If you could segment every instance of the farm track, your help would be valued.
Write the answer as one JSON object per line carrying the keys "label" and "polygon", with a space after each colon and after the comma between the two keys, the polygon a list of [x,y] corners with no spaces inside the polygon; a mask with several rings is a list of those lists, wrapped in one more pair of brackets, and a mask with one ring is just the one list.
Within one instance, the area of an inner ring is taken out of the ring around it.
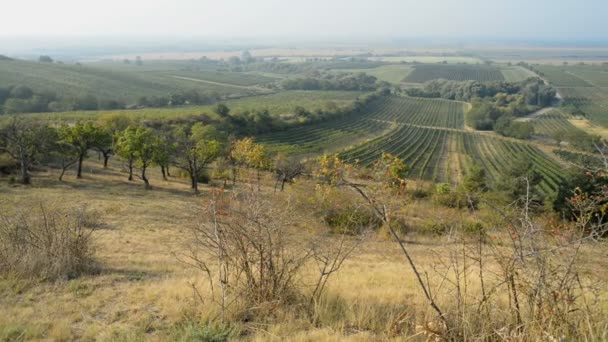
{"label": "farm track", "polygon": [[231,87],[248,90],[254,90],[263,92],[267,93],[271,93],[272,91],[268,89],[260,87],[254,86],[249,86],[237,85],[228,83],[224,83],[195,78],[180,76],[175,75],[171,75],[171,77],[178,79],[190,81],[195,82],[203,83],[220,86],[224,86]]}

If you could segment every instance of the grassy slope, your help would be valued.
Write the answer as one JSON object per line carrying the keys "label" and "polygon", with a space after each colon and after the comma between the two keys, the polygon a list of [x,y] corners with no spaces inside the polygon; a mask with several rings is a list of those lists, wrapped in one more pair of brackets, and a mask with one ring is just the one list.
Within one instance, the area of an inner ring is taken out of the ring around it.
{"label": "grassy slope", "polygon": [[[54,180],[57,174],[35,174],[33,188],[9,186],[0,177],[1,207],[21,202],[61,202],[85,204],[97,211],[104,225],[96,234],[96,254],[101,264],[100,273],[53,284],[0,280],[0,340],[20,337],[29,340],[146,340],[169,341],[176,340],[180,325],[190,319],[202,319],[214,315],[211,303],[201,304],[195,297],[190,284],[195,284],[205,299],[209,294],[201,275],[177,260],[172,253],[185,252],[181,244],[188,226],[194,222],[191,209],[204,203],[208,188],[204,188],[201,199],[189,194],[188,185],[176,178],[162,183],[158,169],[151,170],[151,179],[154,189],[146,192],[140,182],[127,182],[125,174],[118,171],[120,163],[113,162],[111,171],[101,171],[99,162],[87,161],[85,178],[77,181],[71,173],[66,176],[66,182],[61,184]],[[416,334],[415,327],[433,316],[399,250],[393,242],[367,238],[328,284],[328,295],[318,306],[317,323],[297,319],[290,313],[272,312],[279,317],[260,328],[254,323],[248,337],[255,341],[275,340],[345,340],[368,341],[386,340],[398,327],[402,338]],[[462,253],[461,246],[443,237],[427,238],[408,234],[408,249],[412,257],[434,285],[442,282],[433,270],[437,266],[438,256]],[[433,206],[429,201],[415,201],[400,208],[398,213],[408,218],[408,224],[414,226],[436,221],[449,222],[473,215],[462,211]],[[608,282],[608,273],[599,271],[608,267],[602,245],[585,245],[579,257],[586,262],[580,278],[600,285]],[[304,181],[288,188],[285,195],[306,197],[314,187]],[[452,292],[434,289],[434,296],[455,305]],[[474,214],[481,219],[490,219],[492,213],[482,210]],[[479,288],[479,283],[472,279],[468,285],[471,292]],[[319,220],[309,215],[305,224],[316,225]],[[508,303],[507,291],[496,293]],[[303,280],[313,282],[310,273],[304,273]],[[491,280],[486,279],[486,286],[492,287]],[[264,193],[273,193],[265,187]]]}

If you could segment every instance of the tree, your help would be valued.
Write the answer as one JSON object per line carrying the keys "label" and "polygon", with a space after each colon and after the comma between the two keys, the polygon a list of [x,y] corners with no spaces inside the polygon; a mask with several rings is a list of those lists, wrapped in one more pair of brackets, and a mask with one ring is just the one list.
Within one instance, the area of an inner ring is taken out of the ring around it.
{"label": "tree", "polygon": [[258,187],[260,183],[260,171],[263,170],[268,169],[270,165],[270,158],[262,145],[256,144],[252,138],[245,138],[243,139],[237,140],[232,143],[229,153],[229,159],[232,163],[233,169],[233,185],[235,184],[241,167],[246,167],[256,169],[257,173]]}
{"label": "tree", "polygon": [[29,173],[29,168],[37,156],[47,151],[52,140],[52,129],[46,126],[38,124],[34,122],[17,117],[13,117],[4,127],[0,127],[0,151],[4,151],[20,164],[20,182],[26,185],[31,183],[31,177]]}
{"label": "tree", "polygon": [[145,184],[146,188],[150,187],[149,181],[146,175],[146,170],[154,161],[155,152],[161,141],[156,137],[154,132],[152,129],[144,127],[137,127],[133,135],[128,136],[134,139],[132,145],[134,148],[134,155],[136,159],[136,164],[141,170],[141,177]]}
{"label": "tree", "polygon": [[107,114],[102,116],[98,119],[97,124],[100,128],[100,135],[96,143],[95,148],[104,156],[104,168],[107,168],[109,158],[114,152],[114,146],[117,133],[123,131],[133,123],[131,119],[124,115],[118,114]]}
{"label": "tree", "polygon": [[61,170],[58,180],[61,182],[66,171],[69,168],[78,162],[79,158],[79,152],[77,148],[73,145],[66,142],[62,140],[58,140],[54,144],[49,156],[54,163],[57,163],[57,165]]}
{"label": "tree", "polygon": [[99,143],[100,135],[100,129],[90,122],[84,123],[78,122],[72,126],[69,126],[65,124],[60,128],[60,138],[67,143],[75,147],[78,151],[78,157],[77,178],[82,178],[82,165],[85,158],[87,158],[89,149],[93,148]]}
{"label": "tree", "polygon": [[137,149],[135,136],[137,131],[137,127],[133,126],[129,126],[123,131],[116,134],[115,139],[115,150],[118,156],[122,158],[127,161],[128,169],[129,171],[128,180],[131,181],[133,180],[133,171],[134,165],[136,158],[135,154]]}
{"label": "tree", "polygon": [[45,55],[41,55],[39,58],[39,62],[50,63],[54,62],[53,61],[53,59],[49,56]]}
{"label": "tree", "polygon": [[217,114],[222,118],[225,118],[229,116],[230,110],[225,104],[219,103],[214,107],[213,111]]}
{"label": "tree", "polygon": [[488,190],[487,179],[486,175],[485,170],[480,164],[474,163],[469,169],[463,180],[462,187],[466,192],[471,193],[485,192]]}
{"label": "tree", "polygon": [[191,187],[194,192],[198,194],[198,185],[199,179],[202,175],[205,167],[217,158],[221,153],[221,146],[219,134],[213,126],[206,126],[199,122],[194,124],[192,127],[180,126],[176,127],[173,133],[175,141],[175,154],[174,165],[179,168],[187,172],[191,180]]}
{"label": "tree", "polygon": [[275,165],[274,169],[277,176],[277,180],[275,184],[275,192],[279,183],[281,184],[280,189],[282,192],[286,183],[293,183],[296,178],[301,175],[305,172],[305,166],[302,161],[296,158],[292,157],[287,157],[283,155],[278,155],[275,160]]}
{"label": "tree", "polygon": [[534,169],[534,165],[529,158],[522,156],[515,159],[507,169],[503,177],[498,182],[495,189],[504,194],[505,198],[510,202],[529,203],[533,202],[540,203],[542,200],[542,196],[538,191],[537,186],[542,179],[539,173]]}
{"label": "tree", "polygon": [[161,167],[161,172],[163,180],[167,181],[167,176],[169,176],[169,164],[173,155],[175,151],[175,147],[171,140],[165,135],[161,134],[157,136],[156,146],[154,150],[153,158],[153,162]]}
{"label": "tree", "polygon": [[389,153],[384,152],[379,160],[375,163],[374,168],[379,174],[381,180],[383,180],[389,188],[400,190],[404,190],[406,183],[405,178],[409,169],[401,159]]}

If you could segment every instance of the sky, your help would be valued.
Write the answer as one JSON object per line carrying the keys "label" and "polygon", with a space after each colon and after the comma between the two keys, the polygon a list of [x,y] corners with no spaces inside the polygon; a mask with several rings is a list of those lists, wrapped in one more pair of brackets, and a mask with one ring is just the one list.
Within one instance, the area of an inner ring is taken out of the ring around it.
{"label": "sky", "polygon": [[341,37],[487,37],[521,39],[545,39],[600,40],[608,38],[608,1],[603,0],[309,0],[59,0],[14,0],[3,3],[0,24],[0,36],[41,36],[150,35],[212,37],[300,37],[320,38]]}

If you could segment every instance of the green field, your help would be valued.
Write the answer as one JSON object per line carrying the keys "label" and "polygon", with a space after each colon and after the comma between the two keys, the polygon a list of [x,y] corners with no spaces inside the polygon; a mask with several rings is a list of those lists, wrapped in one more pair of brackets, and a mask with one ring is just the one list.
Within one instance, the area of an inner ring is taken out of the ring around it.
{"label": "green field", "polygon": [[399,63],[403,62],[404,63],[439,63],[446,62],[450,64],[475,64],[483,62],[476,57],[460,56],[429,56],[421,55],[419,56],[384,56],[370,57],[369,60],[381,61],[384,62]]}
{"label": "green field", "polygon": [[424,64],[420,65],[415,65],[413,70],[408,75],[405,79],[406,82],[417,83],[422,83],[436,79],[442,79],[458,81],[474,80],[482,82],[487,81],[504,81],[505,78],[498,67],[482,65],[471,65],[461,64],[457,65],[441,64]]}
{"label": "green field", "polygon": [[608,88],[590,87],[573,87],[571,88],[558,88],[560,94],[563,96],[565,104],[573,106],[582,111],[587,119],[596,124],[604,127],[608,127]]}
{"label": "green field", "polygon": [[[271,115],[292,114],[296,106],[300,106],[310,111],[326,109],[329,103],[333,103],[339,107],[348,105],[367,93],[351,91],[286,91],[268,95],[253,96],[230,100],[223,102],[234,112],[242,112],[248,110],[268,110]],[[32,118],[55,121],[68,120],[68,121],[94,119],[106,113],[120,113],[138,119],[160,119],[183,118],[203,114],[211,114],[214,106],[183,106],[182,107],[150,108],[119,110],[110,110],[67,112],[24,114]]]}
{"label": "green field", "polygon": [[572,74],[584,80],[588,83],[598,87],[608,87],[608,65],[573,65],[575,66],[570,66],[565,69],[568,73]]}
{"label": "green field", "polygon": [[65,97],[73,97],[85,95],[94,95],[100,99],[122,100],[128,102],[133,102],[138,98],[144,96],[163,96],[180,91],[195,90],[201,92],[213,92],[221,95],[244,94],[256,93],[255,89],[245,89],[227,84],[215,84],[190,81],[176,78],[166,73],[154,71],[122,71],[98,68],[85,65],[64,65],[58,64],[18,61],[0,61],[0,87],[15,85],[25,85],[39,92],[43,91],[52,92]]}
{"label": "green field", "polygon": [[505,81],[510,82],[515,82],[515,83],[523,81],[531,77],[539,77],[535,73],[529,70],[519,66],[509,66],[505,67],[501,67],[501,73],[503,74]]}
{"label": "green field", "polygon": [[582,133],[582,130],[581,130],[570,123],[564,114],[556,110],[550,112],[536,117],[531,120],[534,127],[535,133],[537,135],[552,138],[556,136],[556,134],[561,133],[569,134],[576,133]]}
{"label": "green field", "polygon": [[385,81],[391,83],[398,83],[402,82],[411,71],[412,67],[408,65],[404,64],[391,64],[369,69],[347,69],[341,71],[354,72],[363,72],[369,75],[375,76],[378,80]]}
{"label": "green field", "polygon": [[593,85],[587,82],[583,79],[570,72],[566,66],[539,65],[534,67],[536,71],[537,69],[545,79],[551,84],[558,87],[592,87]]}

